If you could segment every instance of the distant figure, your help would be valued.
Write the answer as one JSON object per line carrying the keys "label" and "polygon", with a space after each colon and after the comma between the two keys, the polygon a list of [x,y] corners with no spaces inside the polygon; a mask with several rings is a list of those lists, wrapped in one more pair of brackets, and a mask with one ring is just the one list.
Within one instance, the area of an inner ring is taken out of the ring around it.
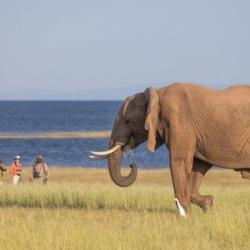
{"label": "distant figure", "polygon": [[14,160],[14,162],[10,167],[9,173],[10,171],[10,173],[13,177],[13,183],[16,187],[20,182],[21,178],[21,174],[22,168],[21,170],[21,165],[20,160],[21,162],[21,157],[18,155],[17,155]]}
{"label": "distant figure", "polygon": [[4,172],[8,169],[5,168],[2,160],[0,160],[0,169],[1,175],[0,173],[1,177],[3,176],[3,172]]}
{"label": "distant figure", "polygon": [[[6,169],[3,164],[3,162],[4,161],[0,160],[0,176],[2,177],[0,177],[2,180],[3,174],[3,172],[7,171],[6,170]],[[3,181],[1,180],[0,181],[0,185],[3,185]]]}
{"label": "distant figure", "polygon": [[31,176],[30,180],[36,179],[40,179],[42,176],[42,180],[44,184],[47,182],[48,178],[48,167],[44,160],[43,156],[42,155],[38,155],[35,162],[33,163],[31,172]]}

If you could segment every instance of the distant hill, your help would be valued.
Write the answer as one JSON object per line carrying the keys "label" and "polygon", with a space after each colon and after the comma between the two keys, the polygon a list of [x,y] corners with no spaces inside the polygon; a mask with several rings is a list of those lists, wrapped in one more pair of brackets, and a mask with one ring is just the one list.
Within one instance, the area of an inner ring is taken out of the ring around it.
{"label": "distant hill", "polygon": [[[167,86],[170,82],[168,83],[151,83],[138,85],[134,85],[123,87],[113,87],[94,89],[95,88],[87,89],[66,90],[56,89],[51,90],[47,89],[40,89],[36,88],[30,89],[22,89],[22,88],[9,91],[0,91],[0,100],[123,100],[128,96],[136,93],[144,91],[147,87],[153,87],[157,88],[158,87]],[[203,85],[215,88],[222,88],[230,86],[230,84],[217,83],[211,84],[208,83]]]}

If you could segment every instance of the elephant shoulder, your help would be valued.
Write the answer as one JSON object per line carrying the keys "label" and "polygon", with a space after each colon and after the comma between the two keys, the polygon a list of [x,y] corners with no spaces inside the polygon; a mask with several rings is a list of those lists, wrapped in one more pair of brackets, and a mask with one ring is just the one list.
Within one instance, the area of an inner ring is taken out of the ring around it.
{"label": "elephant shoulder", "polygon": [[187,104],[191,101],[193,93],[193,88],[196,88],[196,85],[189,84],[185,83],[174,83],[165,88],[161,97],[162,99],[167,100],[169,104],[174,105]]}
{"label": "elephant shoulder", "polygon": [[190,105],[192,105],[193,97],[192,91],[190,87],[190,84],[180,83],[174,83],[163,89],[162,90],[160,94],[160,104],[163,111],[169,114],[173,113],[178,114],[183,114],[184,112],[188,112]]}

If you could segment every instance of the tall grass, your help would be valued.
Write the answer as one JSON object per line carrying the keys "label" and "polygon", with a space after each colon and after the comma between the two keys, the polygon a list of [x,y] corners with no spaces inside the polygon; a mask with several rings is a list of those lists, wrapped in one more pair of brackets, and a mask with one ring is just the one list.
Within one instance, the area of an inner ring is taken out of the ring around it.
{"label": "tall grass", "polygon": [[100,170],[74,170],[80,174],[84,183],[68,178],[63,170],[52,170],[61,174],[60,182],[51,176],[51,181],[46,185],[26,182],[17,188],[7,183],[0,187],[0,249],[125,249],[242,249],[249,249],[250,239],[250,187],[248,181],[242,181],[239,176],[222,171],[213,171],[208,177],[201,192],[215,195],[215,201],[213,209],[205,215],[197,206],[192,206],[186,219],[180,218],[176,211],[171,183],[164,183],[166,179],[169,180],[169,173],[164,170],[165,176],[160,177],[159,172],[155,171],[142,171],[137,184],[129,188],[124,189],[114,186],[106,175],[105,179],[100,179]]}
{"label": "tall grass", "polygon": [[81,183],[63,185],[55,183],[51,183],[47,185],[35,184],[26,184],[15,187],[11,185],[6,185],[1,187],[0,204],[1,207],[26,207],[49,208],[68,208],[101,209],[133,210],[140,211],[165,211],[169,209],[171,203],[173,203],[172,190],[168,187],[142,187],[142,186],[123,189],[110,185],[100,186],[102,185],[93,185],[79,184]]}

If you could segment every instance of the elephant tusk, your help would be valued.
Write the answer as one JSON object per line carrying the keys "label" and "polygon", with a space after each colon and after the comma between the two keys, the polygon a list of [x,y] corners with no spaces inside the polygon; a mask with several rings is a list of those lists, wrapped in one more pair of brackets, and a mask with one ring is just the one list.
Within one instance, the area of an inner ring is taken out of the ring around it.
{"label": "elephant tusk", "polygon": [[184,209],[180,204],[179,200],[176,198],[175,197],[175,201],[178,209],[181,216],[186,217],[186,213]]}
{"label": "elephant tusk", "polygon": [[107,159],[107,156],[102,156],[90,155],[89,158],[97,160]]}
{"label": "elephant tusk", "polygon": [[120,148],[122,145],[118,145],[118,144],[114,146],[110,149],[105,151],[95,152],[97,151],[90,151],[93,155],[98,156],[109,156],[107,155],[111,154]]}

